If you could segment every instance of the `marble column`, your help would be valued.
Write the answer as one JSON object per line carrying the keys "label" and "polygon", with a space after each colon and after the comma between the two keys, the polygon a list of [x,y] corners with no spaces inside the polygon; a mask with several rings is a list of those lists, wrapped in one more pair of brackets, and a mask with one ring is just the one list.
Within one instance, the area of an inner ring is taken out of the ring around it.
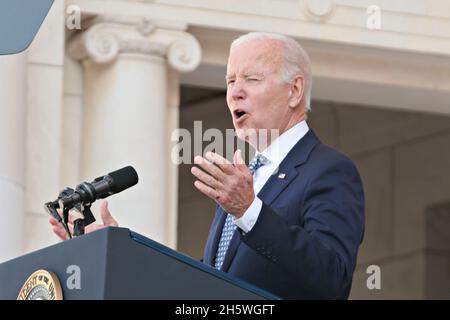
{"label": "marble column", "polygon": [[0,163],[0,263],[20,255],[23,249],[24,212],[25,166],[25,140],[26,128],[25,124],[26,114],[26,86],[27,82],[26,71],[27,58],[25,53],[0,57],[0,146],[1,150]]}
{"label": "marble column", "polygon": [[176,247],[177,213],[177,184],[176,165],[171,162],[170,153],[170,132],[178,126],[178,72],[187,72],[195,69],[201,60],[201,49],[197,40],[185,31],[186,24],[153,23],[144,19],[116,17],[99,17],[93,21],[88,29],[78,34],[70,41],[69,50],[72,56],[82,61],[84,69],[84,103],[81,156],[81,176],[85,181],[131,164],[139,174],[139,181],[138,185],[110,198],[110,209],[121,225],[172,247]]}

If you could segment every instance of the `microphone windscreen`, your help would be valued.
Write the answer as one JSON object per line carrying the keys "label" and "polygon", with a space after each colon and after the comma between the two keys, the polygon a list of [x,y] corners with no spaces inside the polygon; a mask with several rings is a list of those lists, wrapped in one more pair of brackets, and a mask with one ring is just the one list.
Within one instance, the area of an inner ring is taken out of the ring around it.
{"label": "microphone windscreen", "polygon": [[111,190],[115,193],[118,193],[128,188],[137,184],[138,182],[138,177],[137,173],[133,167],[132,166],[128,166],[121,169],[119,169],[108,174],[113,180],[114,182],[114,190]]}

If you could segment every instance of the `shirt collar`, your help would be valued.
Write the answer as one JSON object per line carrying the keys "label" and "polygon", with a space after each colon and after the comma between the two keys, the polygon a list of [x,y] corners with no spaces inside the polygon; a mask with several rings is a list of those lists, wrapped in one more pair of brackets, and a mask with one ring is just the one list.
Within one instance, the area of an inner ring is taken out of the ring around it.
{"label": "shirt collar", "polygon": [[[266,149],[260,153],[267,158],[271,163],[275,163],[278,167],[289,152],[294,146],[297,142],[301,140],[305,134],[310,130],[305,120],[303,120],[295,125],[275,139]],[[255,155],[260,154],[257,150]]]}

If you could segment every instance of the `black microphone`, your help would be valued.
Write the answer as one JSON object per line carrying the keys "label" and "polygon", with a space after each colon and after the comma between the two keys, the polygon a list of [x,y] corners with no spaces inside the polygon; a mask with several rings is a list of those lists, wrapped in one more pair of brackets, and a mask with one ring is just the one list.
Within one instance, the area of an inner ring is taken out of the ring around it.
{"label": "black microphone", "polygon": [[60,208],[73,208],[76,204],[89,205],[98,199],[102,199],[114,194],[118,193],[137,184],[138,182],[138,174],[132,166],[128,166],[112,172],[104,176],[96,178],[91,183],[87,182],[84,182],[78,185],[72,194],[62,197],[58,200]]}

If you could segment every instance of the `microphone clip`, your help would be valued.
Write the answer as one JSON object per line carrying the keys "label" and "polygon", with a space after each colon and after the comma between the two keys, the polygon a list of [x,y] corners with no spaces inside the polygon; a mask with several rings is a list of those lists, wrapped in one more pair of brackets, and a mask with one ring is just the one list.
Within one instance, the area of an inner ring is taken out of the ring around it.
{"label": "microphone clip", "polygon": [[[80,200],[80,202],[67,201],[67,199],[72,199],[72,195],[78,192],[71,188],[66,188],[62,190],[55,201],[45,203],[44,207],[46,211],[60,223],[62,224],[64,228],[70,239],[77,236],[83,235],[85,232],[85,227],[92,223],[96,221],[95,217],[90,209],[92,203],[84,204]],[[73,222],[73,235],[72,235],[68,226],[69,220],[69,210],[75,210],[79,214],[76,214],[77,218]],[[58,214],[57,209],[62,209],[62,217]]]}

